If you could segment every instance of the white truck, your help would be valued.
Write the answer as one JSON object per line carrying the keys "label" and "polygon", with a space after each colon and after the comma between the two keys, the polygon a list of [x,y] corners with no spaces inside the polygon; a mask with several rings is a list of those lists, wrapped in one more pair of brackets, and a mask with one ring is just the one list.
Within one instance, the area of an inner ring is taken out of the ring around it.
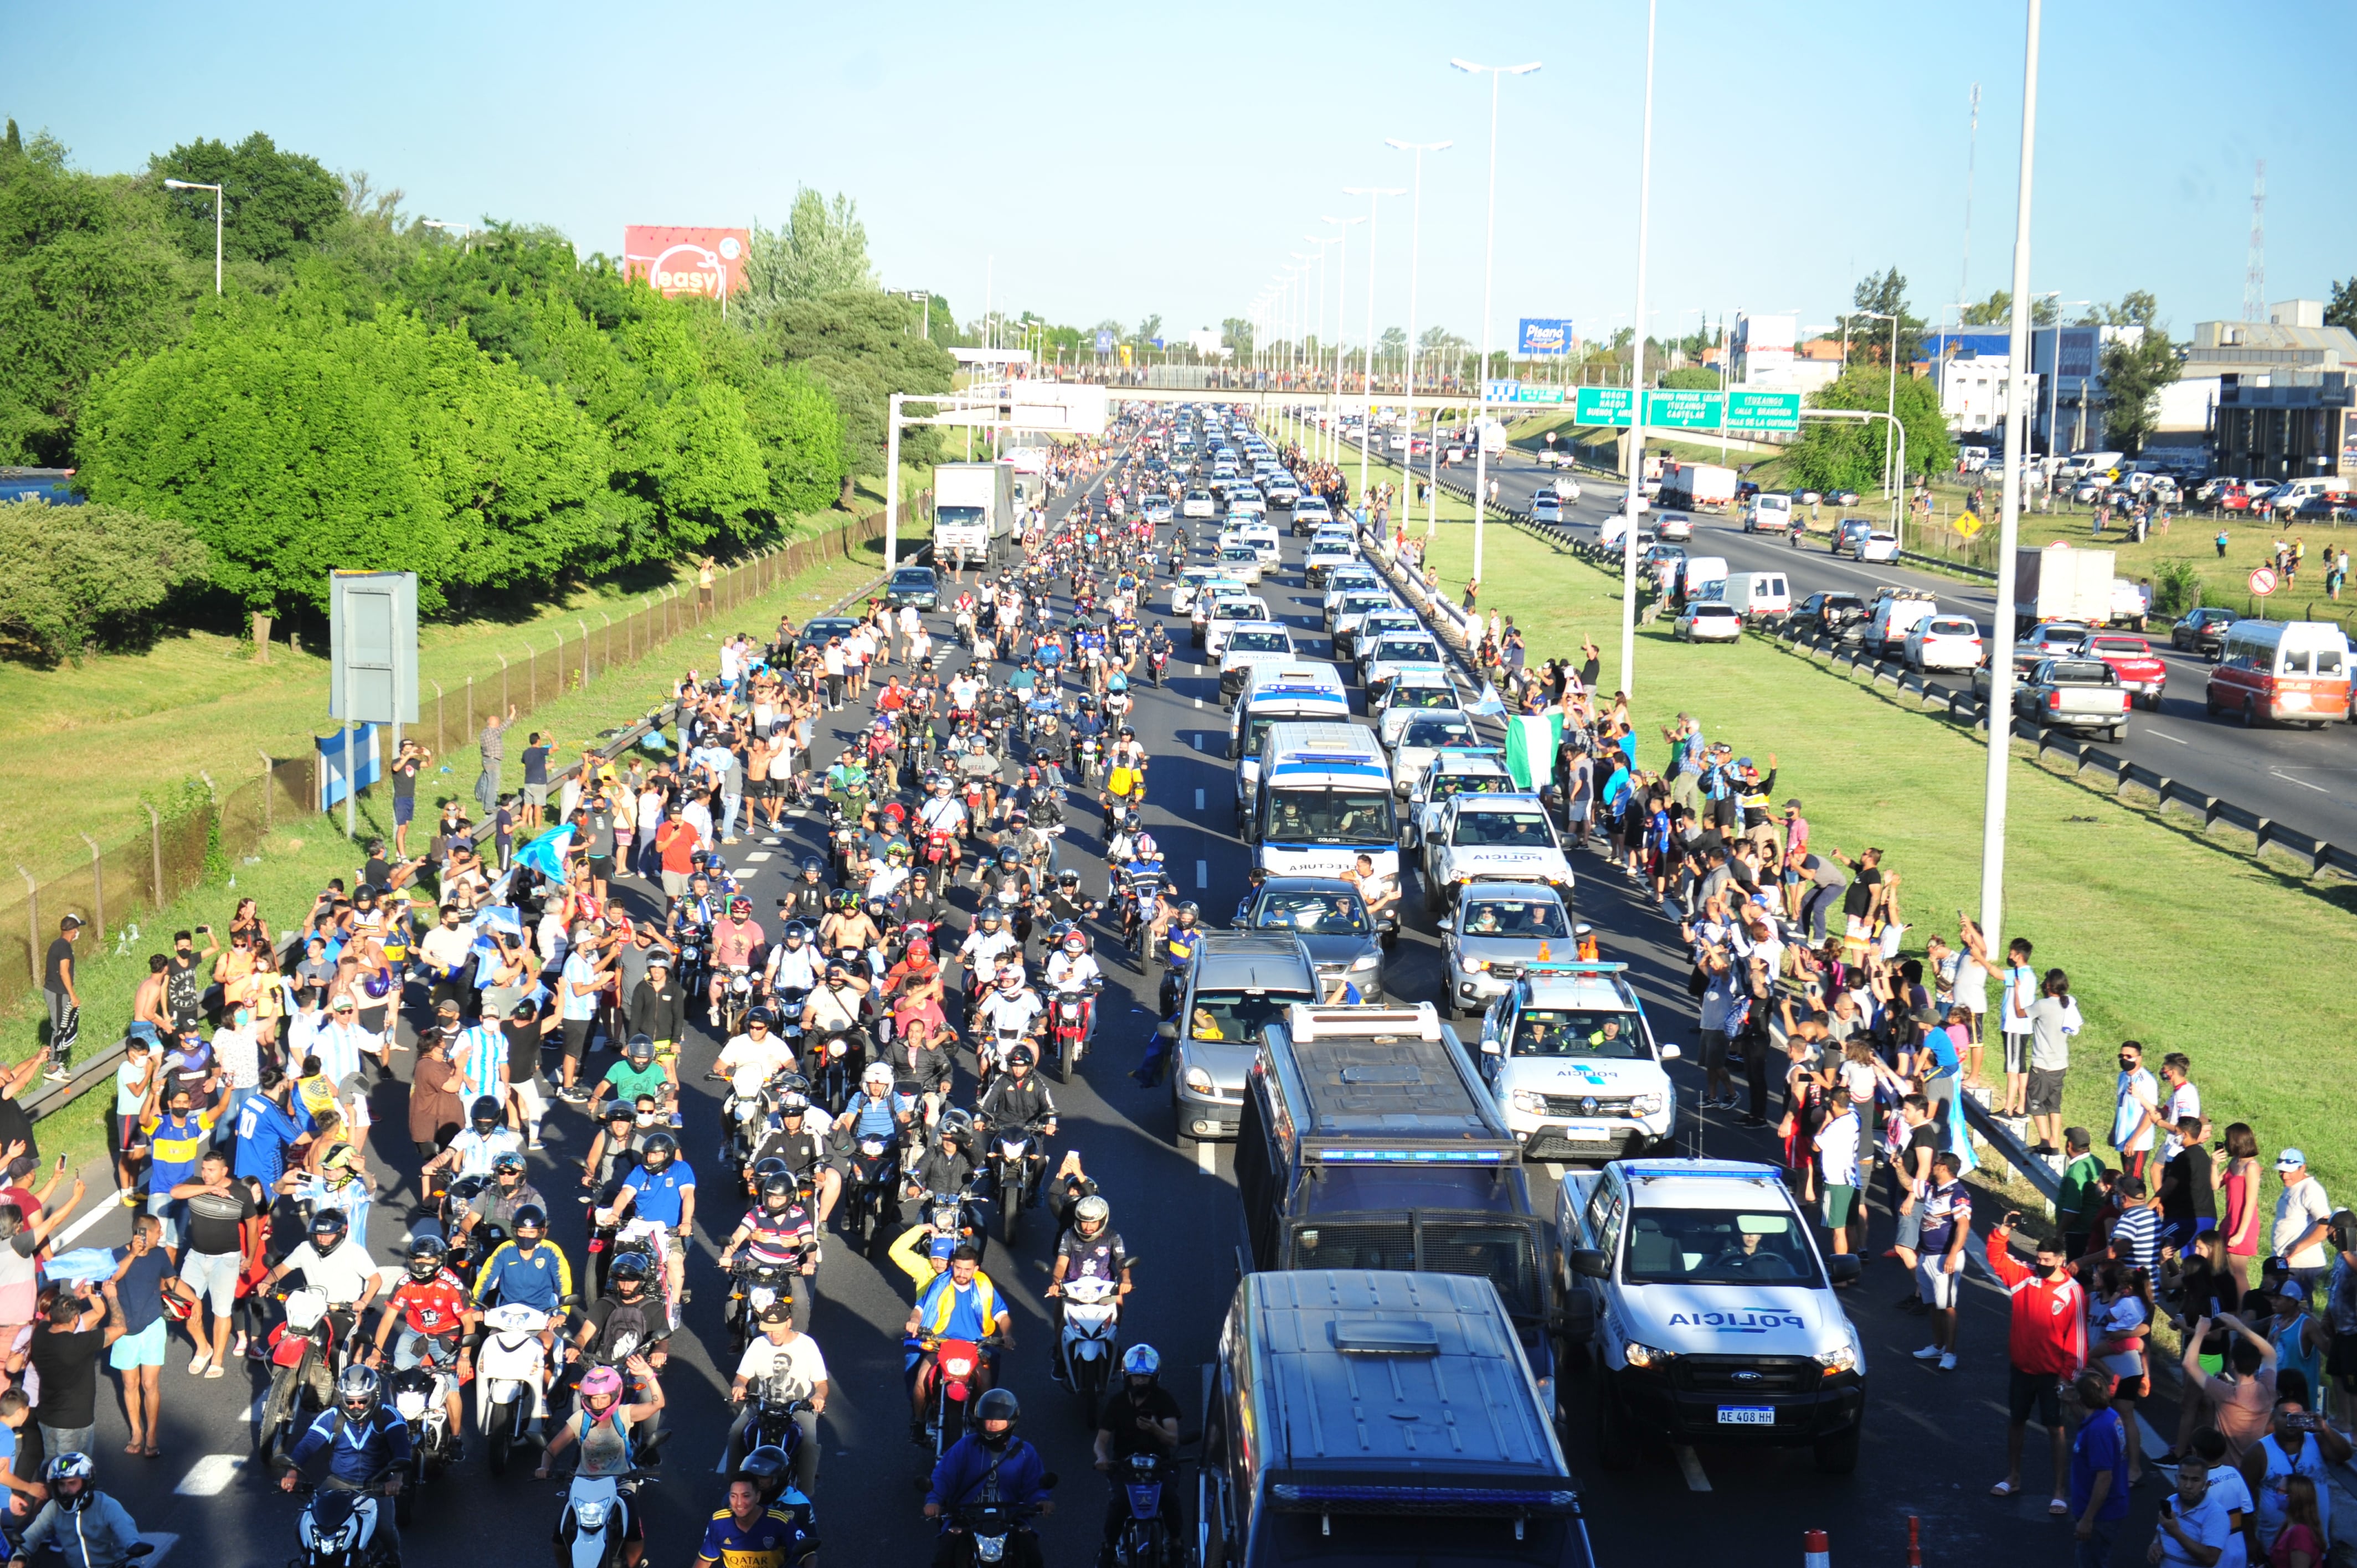
{"label": "white truck", "polygon": [[934,484],[934,559],[937,565],[986,564],[994,543],[1008,536],[1015,524],[1015,465],[1005,461],[942,464],[936,467]]}
{"label": "white truck", "polygon": [[1663,463],[1659,499],[1663,506],[1679,510],[1723,512],[1734,502],[1738,477],[1732,468],[1717,465],[1673,461]]}
{"label": "white truck", "polygon": [[2047,622],[2070,622],[2090,626],[2127,626],[2142,630],[2148,612],[2141,590],[2116,576],[2115,552],[2055,543],[2042,548],[2027,548],[2017,551],[2015,585],[2018,624],[2024,627]]}

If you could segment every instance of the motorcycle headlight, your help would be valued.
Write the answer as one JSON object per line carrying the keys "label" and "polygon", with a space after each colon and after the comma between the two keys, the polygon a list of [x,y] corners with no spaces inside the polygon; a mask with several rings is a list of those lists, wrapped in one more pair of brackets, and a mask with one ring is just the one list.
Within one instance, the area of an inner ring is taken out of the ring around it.
{"label": "motorcycle headlight", "polygon": [[1189,1068],[1183,1076],[1183,1086],[1191,1093],[1207,1096],[1216,1093],[1216,1087],[1211,1075],[1204,1068]]}
{"label": "motorcycle headlight", "polygon": [[1543,1114],[1545,1111],[1545,1097],[1537,1091],[1515,1090],[1511,1098],[1514,1109],[1534,1114]]}
{"label": "motorcycle headlight", "polygon": [[1010,1160],[1022,1157],[1027,1152],[1026,1144],[1020,1140],[1002,1140],[1001,1146],[1002,1156]]}
{"label": "motorcycle headlight", "polygon": [[405,1422],[415,1423],[423,1417],[426,1402],[424,1393],[414,1391],[404,1391],[396,1394],[394,1402],[395,1409]]}
{"label": "motorcycle headlight", "polygon": [[1624,1359],[1630,1366],[1641,1369],[1652,1369],[1664,1366],[1674,1358],[1674,1353],[1634,1341],[1624,1343]]}
{"label": "motorcycle headlight", "polygon": [[1652,1115],[1660,1113],[1663,1108],[1664,1099],[1662,1093],[1654,1091],[1637,1094],[1631,1097],[1631,1108],[1638,1115]]}
{"label": "motorcycle headlight", "polygon": [[1823,1376],[1830,1377],[1857,1370],[1858,1361],[1856,1347],[1847,1342],[1832,1349],[1816,1353],[1814,1359],[1823,1369]]}
{"label": "motorcycle headlight", "polygon": [[576,1505],[575,1511],[576,1521],[582,1530],[593,1531],[601,1530],[605,1525],[608,1505],[602,1501],[584,1501]]}

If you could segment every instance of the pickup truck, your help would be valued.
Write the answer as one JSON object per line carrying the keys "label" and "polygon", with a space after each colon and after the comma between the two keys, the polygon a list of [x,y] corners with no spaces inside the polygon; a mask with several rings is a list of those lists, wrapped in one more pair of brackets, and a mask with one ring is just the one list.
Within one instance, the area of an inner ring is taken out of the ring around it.
{"label": "pickup truck", "polygon": [[2115,744],[2124,738],[2131,698],[2115,668],[2098,658],[2049,658],[2038,661],[2014,689],[2014,713],[2041,726],[2064,728],[2082,733],[2103,731]]}
{"label": "pickup truck", "polygon": [[2089,637],[2077,651],[2083,658],[2099,659],[2111,667],[2130,694],[2131,705],[2140,705],[2157,712],[2160,707],[2167,679],[2166,664],[2153,653],[2145,638],[2138,636],[2104,633]]}

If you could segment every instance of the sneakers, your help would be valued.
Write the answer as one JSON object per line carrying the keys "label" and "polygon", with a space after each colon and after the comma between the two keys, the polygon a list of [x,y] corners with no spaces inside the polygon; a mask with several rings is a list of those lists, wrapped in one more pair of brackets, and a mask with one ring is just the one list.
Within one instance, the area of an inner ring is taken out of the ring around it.
{"label": "sneakers", "polygon": [[1937,1369],[1942,1372],[1952,1372],[1956,1369],[1957,1359],[1953,1352],[1942,1354],[1938,1359]]}
{"label": "sneakers", "polygon": [[1953,1369],[1953,1354],[1944,1351],[1934,1343],[1922,1348],[1912,1353],[1913,1359],[1921,1361],[1938,1361],[1943,1359],[1948,1363],[1947,1369]]}

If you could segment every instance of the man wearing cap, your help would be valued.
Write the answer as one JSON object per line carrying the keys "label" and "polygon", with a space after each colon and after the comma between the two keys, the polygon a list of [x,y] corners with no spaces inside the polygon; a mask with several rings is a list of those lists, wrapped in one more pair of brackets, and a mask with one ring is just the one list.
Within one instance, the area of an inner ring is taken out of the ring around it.
{"label": "man wearing cap", "polygon": [[2293,1146],[2281,1150],[2276,1165],[2282,1183],[2270,1232],[2271,1251],[2285,1260],[2290,1274],[2311,1299],[2319,1281],[2330,1272],[2334,1253],[2330,1242],[2332,1208],[2322,1184],[2307,1171],[2304,1152]]}

